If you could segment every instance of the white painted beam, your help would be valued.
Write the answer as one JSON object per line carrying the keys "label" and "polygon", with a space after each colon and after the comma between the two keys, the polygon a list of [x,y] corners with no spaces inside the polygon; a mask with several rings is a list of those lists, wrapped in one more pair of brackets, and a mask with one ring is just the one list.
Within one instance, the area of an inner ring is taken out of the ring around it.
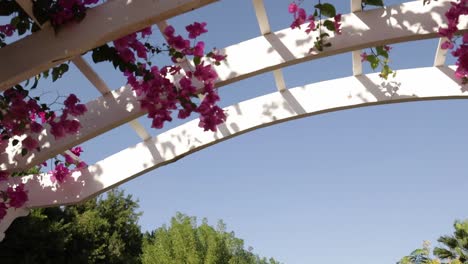
{"label": "white painted beam", "polygon": [[24,182],[29,190],[30,200],[26,206],[30,208],[76,203],[100,193],[149,171],[177,160],[192,153],[222,141],[256,129],[296,119],[333,111],[384,104],[429,100],[452,99],[468,99],[468,92],[463,92],[462,87],[453,77],[453,65],[452,68],[444,67],[433,67],[403,70],[399,70],[397,75],[392,81],[384,83],[377,73],[343,78],[316,83],[266,95],[242,102],[224,109],[228,115],[227,122],[216,133],[204,131],[198,128],[198,120],[194,120],[115,154],[73,175],[74,179],[67,182],[60,186],[54,186],[50,181],[50,176],[28,176],[21,178],[11,178],[9,184]]}
{"label": "white painted beam", "polygon": [[350,0],[351,12],[358,12],[362,11],[362,0]]}
{"label": "white painted beam", "polygon": [[312,84],[266,95],[242,102],[224,109],[228,115],[228,120],[216,133],[203,131],[198,128],[198,121],[194,120],[117,153],[87,168],[74,173],[71,178],[59,186],[51,182],[49,175],[32,175],[19,178],[12,178],[0,184],[11,186],[20,183],[24,183],[29,194],[29,200],[24,208],[16,210],[9,209],[5,218],[0,224],[0,242],[3,238],[5,231],[16,217],[27,215],[29,208],[75,204],[95,196],[147,172],[176,161],[183,157],[212,145],[253,130],[296,119],[329,112],[367,106],[415,101],[453,99],[468,99],[468,94],[453,77],[454,72],[453,67],[435,67],[403,70],[399,70],[397,77],[390,82],[384,83],[377,73],[338,79]]}
{"label": "white painted beam", "polygon": [[435,66],[442,66],[444,65],[446,61],[446,57],[448,50],[446,49],[442,49],[441,47],[444,42],[448,40],[448,39],[444,37],[439,39],[435,54],[434,65]]}
{"label": "white painted beam", "polygon": [[[254,9],[256,14],[257,19],[261,34],[263,35],[272,34],[267,13],[264,4],[263,0],[253,0]],[[273,73],[277,89],[280,91],[284,91],[286,88],[286,86],[282,70],[281,69],[277,69],[273,71]]]}
{"label": "white painted beam", "polygon": [[144,28],[158,22],[192,10],[219,0],[163,0],[159,1],[147,0],[130,1],[126,0],[113,0],[88,10],[86,18],[81,22],[77,24],[66,26],[56,34],[50,25],[42,30],[0,49],[0,85],[0,90],[6,89],[52,67],[115,39]]}
{"label": "white painted beam", "polygon": [[253,4],[254,6],[255,12],[258,22],[260,29],[262,35],[265,35],[271,33],[271,29],[269,23],[267,13],[264,4],[263,0],[253,0]]}
{"label": "white painted beam", "polygon": [[[354,76],[361,75],[362,73],[362,65],[361,56],[362,50],[354,50],[356,51],[352,51],[352,66],[353,74]],[[362,10],[362,0],[351,0],[351,12],[355,13],[357,12],[361,12]]]}
{"label": "white painted beam", "polygon": [[[218,85],[223,85],[266,72],[306,61],[376,46],[438,37],[438,28],[444,25],[443,15],[451,4],[449,0],[441,0],[422,7],[420,0],[393,6],[343,15],[342,34],[337,36],[331,36],[329,40],[332,46],[319,53],[315,51],[310,52],[315,35],[307,35],[301,30],[286,29],[228,47],[224,50],[229,57],[226,63],[222,63],[217,69],[220,80]],[[464,16],[460,22],[460,29],[466,32],[468,19]]]}
{"label": "white painted beam", "polygon": [[285,91],[287,88],[284,78],[283,73],[284,72],[280,69],[276,70],[274,70],[273,73],[277,90],[280,91]]}
{"label": "white painted beam", "polygon": [[[378,45],[389,44],[406,41],[438,37],[438,29],[442,21],[442,15],[447,9],[450,1],[438,1],[425,6],[421,5],[420,0],[396,6],[351,14],[344,16],[342,35],[330,39],[333,45],[321,53],[309,53],[309,49],[313,46],[313,37],[305,35],[301,30],[295,30],[287,29],[253,39],[226,48],[221,51],[229,55],[227,62],[223,62],[219,67],[215,67],[220,77],[216,85],[218,87],[282,67],[310,60]],[[19,157],[15,160],[7,153],[0,153],[0,170],[17,170],[26,169],[96,136],[136,118],[144,114],[139,105],[130,87],[124,87],[114,92],[111,96],[99,98],[87,104],[89,111],[80,119],[83,126],[80,134],[75,136],[69,136],[63,139],[56,140],[45,130],[41,139],[42,151],[33,156]],[[467,29],[467,21],[464,17],[459,28],[465,30]],[[388,14],[400,14],[387,19],[381,19]]]}

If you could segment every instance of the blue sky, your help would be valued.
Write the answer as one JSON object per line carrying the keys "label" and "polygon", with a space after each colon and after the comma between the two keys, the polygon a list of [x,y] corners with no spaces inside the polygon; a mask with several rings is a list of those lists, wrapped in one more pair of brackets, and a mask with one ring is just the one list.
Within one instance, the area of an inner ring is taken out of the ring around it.
{"label": "blue sky", "polygon": [[[324,114],[260,129],[215,145],[121,185],[125,191],[139,199],[143,214],[140,223],[144,230],[152,230],[168,222],[177,211],[201,218],[206,217],[214,225],[219,218],[260,255],[271,257],[288,264],[317,263],[392,263],[422,244],[422,240],[431,240],[435,246],[437,237],[451,232],[453,220],[468,218],[468,205],[466,201],[468,163],[466,162],[468,126],[466,122],[468,103],[462,100],[453,100],[397,104],[362,108]],[[225,0],[168,21],[179,29],[194,21],[207,21],[209,32],[204,39],[208,46],[224,47],[260,35],[251,1]],[[284,69],[286,83],[289,88],[334,78],[349,76],[351,72],[351,55],[347,53],[294,66]],[[127,124],[82,145],[85,149],[84,159],[92,163],[141,141]],[[430,40],[394,45],[391,54],[394,69],[431,66],[438,40]],[[267,73],[219,89],[223,106],[275,91],[273,74]],[[54,84],[42,83],[41,91],[76,92],[85,102],[100,95],[72,66],[71,72]],[[265,0],[272,30],[287,28],[292,20],[287,11],[288,0]],[[112,88],[117,88],[124,84],[124,78],[108,64],[92,65]],[[349,13],[349,1],[332,1],[342,13]],[[177,121],[160,131],[151,130],[153,136],[182,122]],[[305,4],[312,5],[316,0],[304,0]],[[384,1],[389,5],[404,1]],[[157,33],[154,39],[160,43],[162,39]],[[149,122],[144,118],[139,119],[148,127]]]}

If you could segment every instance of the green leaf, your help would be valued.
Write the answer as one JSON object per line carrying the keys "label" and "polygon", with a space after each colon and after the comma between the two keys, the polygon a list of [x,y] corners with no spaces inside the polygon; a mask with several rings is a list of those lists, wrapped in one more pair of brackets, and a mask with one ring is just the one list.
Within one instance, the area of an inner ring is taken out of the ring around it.
{"label": "green leaf", "polygon": [[17,26],[20,22],[20,17],[18,16],[14,17],[13,17],[10,22],[11,25],[15,27],[17,27]]}
{"label": "green leaf", "polygon": [[321,37],[322,39],[331,36],[327,33],[323,33],[320,35],[320,39]]}
{"label": "green leaf", "polygon": [[377,54],[380,56],[382,56],[386,58],[387,60],[389,57],[388,52],[385,50],[383,46],[379,46],[377,47],[376,48]]}
{"label": "green leaf", "polygon": [[[385,79],[388,79],[388,77],[392,72],[393,74],[393,72],[389,66],[388,65],[384,65],[384,67],[382,68],[380,76]],[[419,253],[421,253],[421,251],[416,252]],[[414,253],[413,251],[412,255]],[[423,250],[422,248],[421,250]]]}
{"label": "green leaf", "polygon": [[323,24],[328,30],[332,31],[335,31],[335,25],[333,21],[327,20],[326,21],[325,20]]}
{"label": "green leaf", "polygon": [[36,88],[38,84],[38,82],[40,78],[40,73],[38,76],[37,74],[34,78],[34,82],[30,89],[32,90]]}
{"label": "green leaf", "polygon": [[37,0],[33,1],[33,13],[39,23],[42,24],[49,20],[49,13],[53,6],[53,1],[49,0]]}
{"label": "green leaf", "polygon": [[374,70],[378,67],[379,63],[380,60],[374,55],[368,55],[366,58],[366,59],[370,64],[371,68]]}
{"label": "green leaf", "polygon": [[324,15],[330,17],[335,17],[336,15],[336,11],[335,7],[332,4],[326,3],[322,4],[319,4],[315,5],[315,8],[319,9],[322,15]]}
{"label": "green leaf", "polygon": [[64,73],[65,74],[69,69],[69,66],[66,64],[64,63],[58,66],[53,68],[52,73],[52,81],[54,82],[58,79],[62,77]]}
{"label": "green leaf", "polygon": [[193,61],[196,66],[200,64],[201,62],[201,57],[195,56],[193,59]]}
{"label": "green leaf", "polygon": [[19,143],[19,140],[18,139],[14,139],[12,142],[12,145],[15,146]]}
{"label": "green leaf", "polygon": [[49,75],[49,70],[47,70],[43,72],[42,75],[44,79],[47,79]]}

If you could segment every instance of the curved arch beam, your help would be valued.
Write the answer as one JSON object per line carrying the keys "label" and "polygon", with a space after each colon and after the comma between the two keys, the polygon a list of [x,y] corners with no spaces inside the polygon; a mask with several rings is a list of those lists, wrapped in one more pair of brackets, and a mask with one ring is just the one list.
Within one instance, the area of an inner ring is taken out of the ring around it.
{"label": "curved arch beam", "polygon": [[[371,46],[413,40],[438,37],[437,33],[439,25],[444,23],[442,17],[449,5],[450,0],[441,0],[425,6],[419,0],[390,7],[345,15],[343,19],[343,34],[337,37],[330,37],[331,47],[320,53],[309,53],[309,49],[313,44],[313,36],[307,36],[303,31],[287,29],[253,39],[226,48],[222,51],[229,55],[228,61],[216,68],[220,78],[217,83],[218,87],[269,71],[305,61],[355,50]],[[138,103],[130,87],[123,87],[109,95],[101,97],[87,104],[89,112],[79,119],[83,127],[79,135],[69,136],[56,141],[47,131],[43,132],[40,141],[42,148],[41,152],[28,155],[24,157],[14,157],[8,153],[0,154],[0,170],[24,170],[59,154],[72,147],[143,115]],[[460,29],[466,30],[468,26],[468,21],[466,17],[460,24]],[[0,58],[2,53],[3,49],[0,49]],[[0,66],[5,61],[0,61]],[[0,70],[0,81],[2,79]],[[245,63],[249,61],[254,63]]]}
{"label": "curved arch beam", "polygon": [[363,75],[344,78],[312,84],[262,96],[225,108],[228,114],[228,121],[215,133],[202,131],[197,125],[196,119],[113,155],[81,171],[75,172],[66,182],[59,186],[51,182],[49,175],[32,175],[19,178],[10,178],[8,182],[0,182],[0,186],[24,183],[29,193],[29,200],[25,207],[17,210],[9,209],[5,218],[0,224],[0,242],[3,238],[5,231],[15,218],[27,215],[29,208],[74,204],[90,198],[154,169],[176,161],[183,157],[217,143],[253,130],[283,122],[328,112],[374,105],[427,100],[456,99],[468,99],[468,94],[457,81],[453,79],[454,70],[447,67],[432,67],[398,71],[397,77],[390,82],[385,82],[376,74]]}
{"label": "curved arch beam", "polygon": [[328,112],[374,105],[416,101],[448,99],[468,99],[468,93],[463,90],[461,85],[452,78],[453,70],[447,67],[431,67],[405,70],[399,70],[396,78],[390,82],[385,82],[376,74],[349,77],[316,83],[280,92],[272,93],[239,103],[226,108],[228,119],[225,125],[221,126],[217,133],[205,132],[198,128],[198,121],[194,120],[159,135],[113,155],[95,164],[80,172],[75,172],[72,178],[60,186],[56,186],[50,182],[50,177],[42,175],[19,178],[12,178],[8,184],[25,183],[29,193],[28,208],[70,204],[74,204],[94,196],[152,170],[173,162],[185,156],[214,144],[256,129],[296,119]]}

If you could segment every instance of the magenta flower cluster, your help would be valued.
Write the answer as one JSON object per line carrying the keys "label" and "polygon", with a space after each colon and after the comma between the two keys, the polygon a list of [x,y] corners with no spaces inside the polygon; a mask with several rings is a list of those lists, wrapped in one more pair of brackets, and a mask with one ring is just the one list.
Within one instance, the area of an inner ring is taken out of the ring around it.
{"label": "magenta flower cluster", "polygon": [[455,34],[458,30],[459,19],[461,15],[468,15],[468,0],[460,0],[457,2],[451,2],[451,7],[445,14],[448,23],[448,27],[444,28],[439,28],[439,34],[447,38],[448,40],[441,44],[441,49],[449,49],[453,50],[452,55],[458,59],[456,63],[457,67],[455,74],[456,78],[462,79],[463,84],[468,82],[468,33],[464,33],[461,42],[455,50],[457,40]]}
{"label": "magenta flower cluster", "polygon": [[[218,125],[225,121],[226,117],[222,109],[216,104],[220,99],[214,86],[216,80],[218,76],[212,65],[203,59],[205,55],[205,43],[194,39],[207,32],[205,23],[196,22],[186,27],[188,39],[175,34],[175,29],[170,25],[163,31],[167,41],[172,62],[177,63],[193,58],[195,69],[183,71],[180,66],[165,66],[161,67],[153,66],[148,61],[148,51],[146,47],[138,38],[139,33],[142,38],[151,33],[150,27],[137,33],[133,33],[115,41],[114,45],[120,58],[127,63],[136,64],[139,70],[135,72],[125,72],[128,82],[136,93],[142,108],[147,111],[147,115],[152,121],[152,128],[162,128],[165,121],[172,121],[172,112],[178,109],[178,118],[184,119],[190,116],[192,112],[197,112],[200,116],[199,126],[207,130],[216,131]],[[214,64],[218,64],[227,57],[214,51],[205,56],[212,59]],[[195,103],[198,93],[204,97],[199,104]],[[173,77],[181,74],[183,75],[175,82]],[[201,90],[197,89],[195,82],[201,84]]]}
{"label": "magenta flower cluster", "polygon": [[[319,28],[321,21],[315,22],[316,17],[312,14],[307,16],[305,9],[300,7],[296,2],[291,2],[288,7],[288,12],[293,14],[294,19],[290,27],[293,29],[298,28],[300,29],[302,24],[308,22],[307,27],[305,31],[309,35],[312,31],[316,31]],[[334,32],[337,34],[341,34],[341,22],[342,14],[336,14],[333,18]]]}
{"label": "magenta flower cluster", "polygon": [[[5,91],[0,97],[0,149],[3,153],[11,143],[13,147],[22,146],[18,152],[24,155],[29,152],[40,151],[38,137],[46,125],[50,127],[50,133],[56,138],[61,138],[68,134],[75,134],[79,131],[80,123],[73,118],[83,115],[87,110],[85,105],[79,103],[79,99],[73,94],[69,95],[64,102],[65,106],[60,117],[57,117],[54,111],[50,110],[48,105],[40,104],[37,97],[30,97],[28,91],[24,90],[21,86],[16,86]],[[27,200],[27,196],[21,186],[14,189],[9,188],[5,191],[0,191],[3,202],[0,202],[0,208],[5,208],[5,201],[9,201],[10,207],[15,207],[23,201]],[[0,181],[6,180],[10,174],[5,171],[0,171]]]}
{"label": "magenta flower cluster", "polygon": [[[64,154],[65,163],[58,161],[54,169],[48,173],[51,177],[51,181],[55,183],[55,182],[62,183],[66,181],[73,172],[87,167],[86,163],[77,159],[68,154]],[[76,147],[69,150],[76,158],[80,156],[83,151],[81,147]],[[70,168],[74,165],[74,169]]]}
{"label": "magenta flower cluster", "polygon": [[16,29],[13,25],[9,24],[5,24],[7,25],[0,25],[0,33],[1,33],[7,36],[7,37],[11,37]]}
{"label": "magenta flower cluster", "polygon": [[[150,64],[148,51],[154,52],[153,48],[146,45],[138,38],[145,38],[152,34],[151,27],[114,41],[114,47],[118,56],[125,64],[135,66],[138,70],[125,72],[129,82],[138,96],[142,108],[148,111],[148,116],[152,119],[153,127],[161,128],[165,121],[171,121],[172,111],[178,110],[178,118],[187,118],[193,111],[200,114],[200,126],[207,130],[215,131],[217,126],[227,119],[223,111],[216,103],[220,100],[214,85],[218,76],[212,65],[218,65],[227,57],[214,50],[205,55],[205,43],[201,41],[195,41],[197,37],[207,32],[206,23],[196,22],[186,27],[188,39],[176,34],[174,28],[170,26],[166,28],[164,34],[167,39],[170,55],[173,62],[177,63],[190,58],[194,61],[194,70],[183,71],[180,66],[166,66],[159,68]],[[5,151],[8,146],[12,145],[18,149],[18,154],[25,155],[29,152],[40,151],[38,137],[48,125],[50,133],[57,139],[61,138],[69,134],[75,134],[79,132],[80,124],[75,118],[85,113],[87,109],[73,93],[64,100],[64,108],[59,116],[46,105],[39,102],[39,98],[29,96],[29,92],[18,85],[7,90],[0,97],[0,150]],[[78,22],[83,18],[88,7],[99,2],[99,0],[58,0],[48,13],[52,24],[55,28],[71,22]],[[52,182],[64,183],[74,171],[84,168],[87,164],[77,159],[82,152],[81,146],[70,150],[74,155],[64,154],[64,162],[55,157],[54,169],[49,172]],[[4,190],[0,190],[0,220],[4,218],[9,208],[21,208],[28,200],[26,187],[22,184],[14,187],[10,186]],[[12,36],[16,29],[13,25],[0,25],[0,33],[6,36]],[[6,181],[11,175],[6,171],[0,171],[0,181]]]}
{"label": "magenta flower cluster", "polygon": [[1,220],[6,216],[8,208],[21,208],[28,201],[28,197],[27,192],[24,188],[24,184],[20,184],[14,187],[8,187],[6,191],[7,192],[0,192],[0,197],[4,201],[0,202],[0,220]]}

